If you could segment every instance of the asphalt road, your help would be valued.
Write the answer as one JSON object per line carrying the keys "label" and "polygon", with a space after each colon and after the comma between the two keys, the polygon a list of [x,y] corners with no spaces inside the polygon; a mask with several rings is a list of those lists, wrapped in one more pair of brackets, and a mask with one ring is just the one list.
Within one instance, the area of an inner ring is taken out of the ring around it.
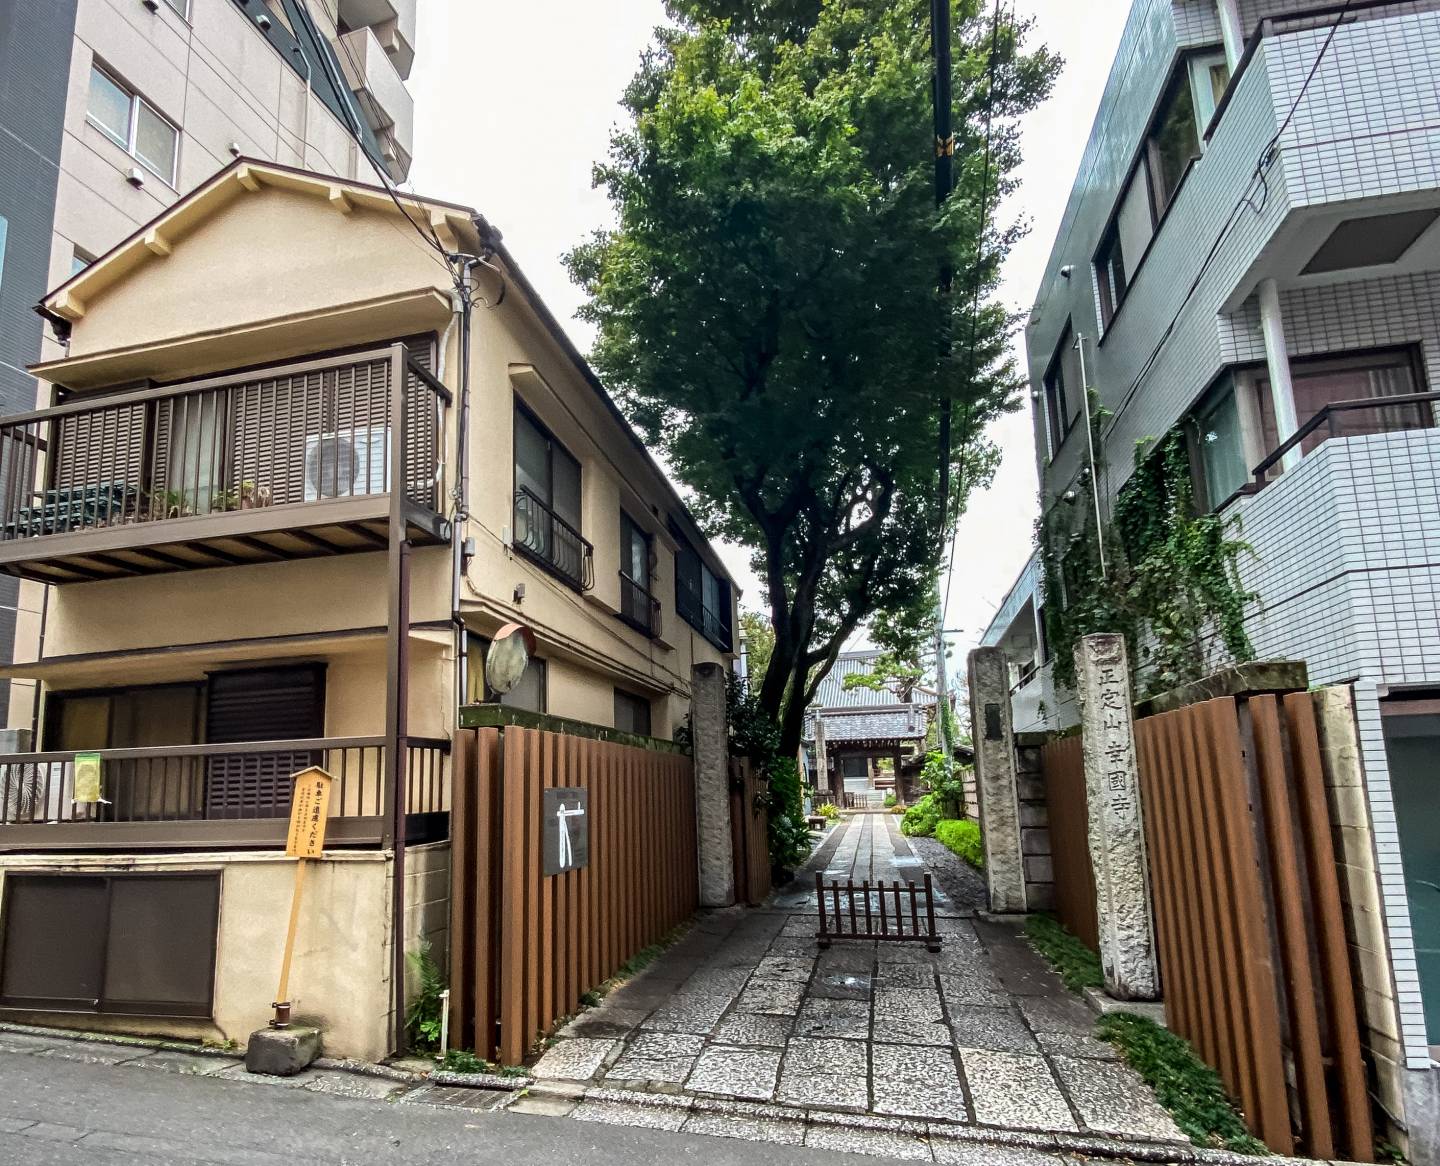
{"label": "asphalt road", "polygon": [[0,1163],[28,1166],[67,1166],[74,1164],[204,1163],[285,1166],[308,1163],[435,1163],[449,1166],[477,1160],[555,1166],[690,1162],[710,1166],[878,1163],[880,1159],[791,1147],[595,1124],[568,1119],[440,1107],[404,1101],[362,1100],[302,1090],[131,1067],[85,1063],[52,1056],[0,1053]]}

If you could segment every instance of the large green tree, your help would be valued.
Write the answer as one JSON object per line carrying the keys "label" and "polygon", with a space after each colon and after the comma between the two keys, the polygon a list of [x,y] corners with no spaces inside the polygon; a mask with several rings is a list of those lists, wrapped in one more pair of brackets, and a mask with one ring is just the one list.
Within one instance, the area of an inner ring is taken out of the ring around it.
{"label": "large green tree", "polygon": [[[1013,405],[1017,379],[1005,349],[1014,322],[994,299],[998,266],[1018,231],[992,218],[981,239],[982,205],[1002,199],[1019,156],[1015,120],[1045,95],[1057,61],[1048,51],[1021,52],[1025,27],[1002,17],[997,30],[979,0],[953,0],[957,189],[939,213],[934,206],[929,0],[670,0],[669,17],[623,98],[631,120],[616,132],[595,180],[608,191],[618,221],[570,253],[571,274],[590,294],[584,313],[599,329],[593,357],[632,419],[694,493],[709,530],[753,548],[776,638],[759,697],[780,725],[783,750],[794,751],[814,688],[854,629],[878,612],[909,628],[923,624],[940,564],[942,533],[993,466],[994,452],[982,438],[986,421]],[[937,514],[938,401],[949,398],[956,417],[951,514]],[[953,295],[936,289],[942,263],[955,271]]]}

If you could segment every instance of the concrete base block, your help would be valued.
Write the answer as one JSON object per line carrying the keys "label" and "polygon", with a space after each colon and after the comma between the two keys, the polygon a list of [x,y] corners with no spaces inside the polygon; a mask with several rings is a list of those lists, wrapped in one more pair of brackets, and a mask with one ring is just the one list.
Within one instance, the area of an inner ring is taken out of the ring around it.
{"label": "concrete base block", "polygon": [[320,1055],[322,1040],[321,1032],[317,1027],[293,1026],[283,1029],[263,1028],[251,1034],[246,1050],[245,1065],[249,1072],[283,1077],[292,1076],[307,1068]]}
{"label": "concrete base block", "polygon": [[1167,1026],[1163,1001],[1149,1001],[1122,1000],[1107,995],[1103,990],[1091,987],[1083,989],[1083,994],[1088,1004],[1098,1013],[1102,1015],[1114,1012],[1127,1012],[1142,1016],[1166,1028]]}

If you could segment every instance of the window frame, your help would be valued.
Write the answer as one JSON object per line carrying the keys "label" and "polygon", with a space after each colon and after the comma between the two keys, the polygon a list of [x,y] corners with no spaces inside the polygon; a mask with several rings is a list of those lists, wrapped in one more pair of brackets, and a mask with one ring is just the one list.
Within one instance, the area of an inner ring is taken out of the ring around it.
{"label": "window frame", "polygon": [[[531,665],[537,668],[539,709],[528,709],[521,705],[507,704],[505,699],[510,693],[498,694],[490,687],[485,675],[485,665],[489,650],[494,642],[490,637],[466,628],[467,689],[476,689],[476,679],[481,699],[477,702],[470,700],[471,692],[462,693],[462,703],[495,704],[544,715],[548,712],[548,660],[539,656],[532,656],[527,666],[527,673]],[[474,665],[477,657],[479,665],[478,671]]]}
{"label": "window frame", "polygon": [[[87,89],[86,123],[93,126],[142,166],[173,189],[177,189],[179,159],[182,136],[181,127],[131,86],[123,81],[97,58],[92,58],[92,88],[94,73],[98,73],[129,98],[126,137],[124,141],[92,113],[90,107],[90,91]],[[142,105],[175,133],[170,175],[164,174],[137,152],[139,113]]]}
{"label": "window frame", "polygon": [[[1049,461],[1053,462],[1076,425],[1078,414],[1071,415],[1064,377],[1065,373],[1065,354],[1075,346],[1075,335],[1072,319],[1067,319],[1059,340],[1053,352],[1042,381],[1044,401],[1046,409],[1047,429],[1050,433],[1049,450]],[[1083,395],[1085,389],[1082,383],[1080,390]],[[1058,433],[1054,427],[1059,422]]]}
{"label": "window frame", "polygon": [[190,21],[190,11],[192,0],[162,0],[166,5],[178,16],[188,24]]}
{"label": "window frame", "polygon": [[[653,737],[653,703],[650,699],[629,690],[616,686],[614,690],[614,711],[611,719],[615,722],[614,727],[619,731],[646,737]],[[630,727],[621,728],[619,713],[622,706],[628,703],[632,715],[643,709],[645,724],[643,730]]]}
{"label": "window frame", "polygon": [[[712,570],[699,551],[673,520],[670,524],[671,532],[677,543],[675,559],[675,609],[678,617],[720,651],[727,653],[732,652],[734,643],[733,585],[727,577]],[[706,622],[704,601],[705,581],[707,574],[713,579],[720,607],[716,613],[720,635],[713,635]],[[692,589],[685,577],[686,573],[682,559],[686,555],[693,557],[696,564],[697,586]]]}

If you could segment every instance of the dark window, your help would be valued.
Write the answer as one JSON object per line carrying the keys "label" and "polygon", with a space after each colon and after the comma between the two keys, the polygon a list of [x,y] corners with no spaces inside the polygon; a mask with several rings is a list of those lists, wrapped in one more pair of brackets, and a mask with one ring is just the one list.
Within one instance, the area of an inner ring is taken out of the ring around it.
{"label": "dark window", "polygon": [[715,574],[683,536],[671,527],[679,545],[676,555],[676,611],[680,617],[722,651],[731,651],[733,640],[731,609],[731,590],[728,581]]}
{"label": "dark window", "polygon": [[658,606],[653,597],[651,564],[652,544],[650,536],[623,510],[620,516],[620,613],[623,620],[648,635],[658,634]]}
{"label": "dark window", "polygon": [[576,587],[590,587],[591,555],[589,545],[580,535],[581,489],[579,462],[517,402],[514,415],[515,545]]}
{"label": "dark window", "polygon": [[651,736],[651,705],[648,699],[617,688],[614,693],[614,727],[618,730],[645,736]]}
{"label": "dark window", "polygon": [[1226,501],[1248,480],[1250,468],[1246,459],[1242,425],[1232,378],[1228,374],[1196,412],[1194,430],[1203,488],[1197,503],[1202,511],[1212,511]]}
{"label": "dark window", "polygon": [[1107,327],[1126,295],[1136,269],[1145,254],[1154,233],[1155,222],[1151,202],[1148,172],[1144,165],[1136,165],[1122,191],[1111,222],[1104,235],[1095,259],[1097,283],[1099,287],[1102,325]]}
{"label": "dark window", "polygon": [[1156,221],[1163,215],[1192,162],[1201,156],[1204,131],[1219,99],[1228,84],[1229,74],[1222,51],[1191,54],[1181,63],[1171,80],[1147,137],[1146,158],[1150,176],[1150,187]]}
{"label": "dark window", "polygon": [[1117,225],[1112,225],[1101,244],[1096,261],[1096,267],[1100,293],[1102,321],[1107,326],[1125,295],[1127,288],[1125,258]]}
{"label": "dark window", "polygon": [[1045,391],[1046,409],[1050,440],[1049,444],[1050,456],[1054,457],[1077,418],[1084,412],[1084,397],[1078,352],[1075,346],[1074,334],[1067,322],[1045,377]]}
{"label": "dark window", "polygon": [[[306,740],[324,736],[324,666],[304,666],[238,670],[211,674],[207,683],[206,737],[207,743]],[[206,818],[284,817],[289,811],[293,774],[321,761],[321,754],[307,750],[225,755],[208,758],[206,769]]]}
{"label": "dark window", "polygon": [[[1412,349],[1399,350],[1291,361],[1291,374],[1298,427],[1302,427],[1326,407],[1333,403],[1401,396],[1425,391]],[[1333,412],[1331,425],[1322,424],[1301,443],[1302,454],[1310,452],[1331,436],[1348,437],[1433,426],[1435,419],[1432,403],[1385,405]],[[1279,447],[1270,382],[1263,375],[1256,383],[1256,401],[1261,423],[1262,447],[1268,452]]]}
{"label": "dark window", "polygon": [[11,874],[4,881],[4,951],[0,963],[0,1004],[10,1008],[165,1016],[210,1017],[212,1010],[220,880],[218,873],[149,875],[129,873],[91,876]]}
{"label": "dark window", "polygon": [[538,713],[546,712],[546,664],[543,659],[532,657],[519,683],[508,693],[500,694],[491,689],[485,679],[485,661],[491,641],[487,638],[474,633],[467,633],[467,686],[466,703],[497,703],[505,706]]}

